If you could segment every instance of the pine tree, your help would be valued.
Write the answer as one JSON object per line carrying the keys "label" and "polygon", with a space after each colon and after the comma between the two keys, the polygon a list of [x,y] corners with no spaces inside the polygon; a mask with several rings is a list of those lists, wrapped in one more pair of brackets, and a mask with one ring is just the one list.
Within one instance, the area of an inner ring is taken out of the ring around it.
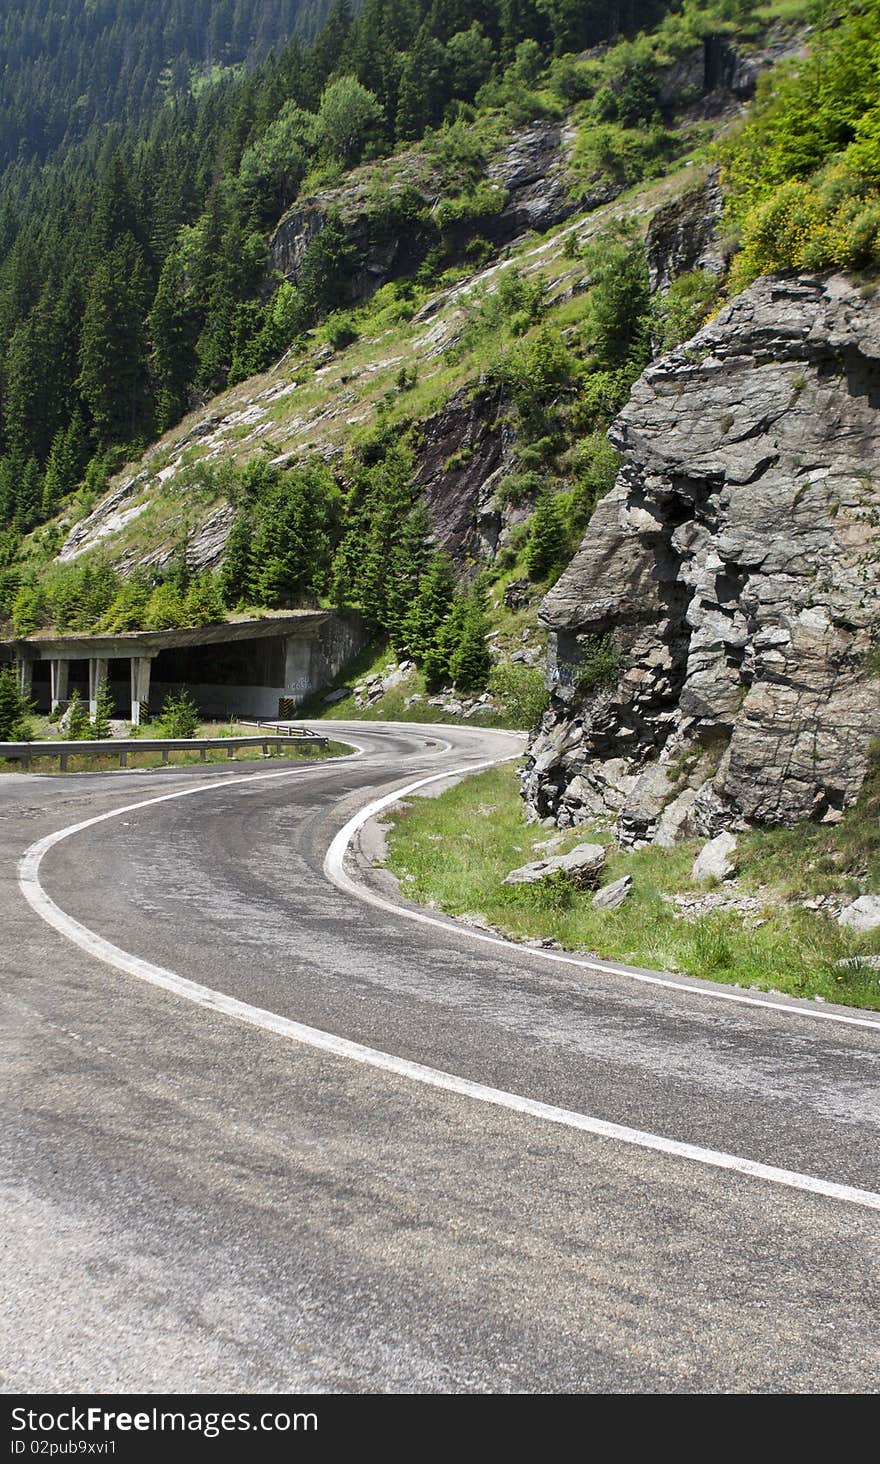
{"label": "pine tree", "polygon": [[405,518],[393,543],[388,563],[388,590],[386,599],[385,626],[394,647],[399,653],[407,648],[407,626],[430,553],[429,544],[431,522],[424,504],[417,504]]}
{"label": "pine tree", "polygon": [[17,500],[13,522],[16,530],[22,534],[39,523],[42,510],[43,488],[43,475],[38,460],[33,455],[25,465],[19,482]]}
{"label": "pine tree", "polygon": [[95,714],[91,721],[91,736],[96,739],[106,739],[112,736],[111,720],[114,712],[114,704],[107,680],[102,678],[97,693]]}
{"label": "pine tree", "polygon": [[140,219],[130,186],[129,168],[122,149],[116,148],[104,163],[98,187],[89,240],[89,253],[96,266],[106,259],[120,240],[127,236],[140,242]]}
{"label": "pine tree", "polygon": [[438,626],[433,642],[423,654],[422,665],[428,690],[435,691],[452,679],[450,665],[461,639],[466,607],[466,597],[455,592],[446,619]]}
{"label": "pine tree", "polygon": [[89,455],[88,437],[81,413],[76,411],[67,426],[58,430],[52,443],[47,461],[43,487],[42,516],[47,519],[54,514],[63,498],[75,490],[81,480]]}
{"label": "pine tree", "polygon": [[420,665],[435,643],[438,631],[449,615],[455,595],[455,578],[452,565],[447,556],[441,553],[433,553],[419,583],[418,591],[404,625],[404,638],[410,654]]}
{"label": "pine tree", "polygon": [[487,643],[488,627],[480,595],[474,591],[465,599],[457,643],[449,659],[449,672],[455,685],[461,690],[474,692],[480,691],[485,687],[491,668],[491,659]]}
{"label": "pine tree", "polygon": [[163,267],[148,321],[149,334],[152,342],[150,365],[154,381],[157,429],[161,433],[177,422],[186,409],[188,389],[195,376],[196,359],[195,346],[198,332],[195,306],[187,282],[185,265],[179,253],[175,251],[168,256]]}
{"label": "pine tree", "polygon": [[169,738],[191,738],[195,736],[201,719],[198,707],[187,689],[183,687],[177,693],[169,693],[163,705],[161,717],[164,735]]}
{"label": "pine tree", "polygon": [[252,516],[248,511],[239,509],[234,519],[226,545],[220,575],[220,591],[224,605],[231,608],[254,598],[253,575],[253,544],[254,526]]}
{"label": "pine tree", "polygon": [[32,704],[21,689],[17,665],[6,665],[0,669],[0,741],[20,741],[29,740],[28,718],[32,710]]}
{"label": "pine tree", "polygon": [[568,557],[570,547],[570,535],[561,495],[549,493],[541,497],[531,521],[525,559],[527,574],[531,580],[538,581],[547,577],[554,569],[558,570]]}
{"label": "pine tree", "polygon": [[83,701],[78,690],[75,687],[69,700],[67,712],[66,731],[65,735],[68,741],[87,740],[93,735],[87,706]]}
{"label": "pine tree", "polygon": [[216,577],[207,572],[193,578],[184,598],[184,611],[186,623],[193,626],[209,624],[223,620],[225,616],[224,607]]}
{"label": "pine tree", "polygon": [[144,577],[137,574],[123,581],[103,618],[101,628],[111,632],[121,632],[145,629],[146,614],[151,591]]}
{"label": "pine tree", "polygon": [[444,100],[447,94],[446,69],[446,54],[443,46],[432,36],[427,23],[420,29],[407,59],[401,79],[396,121],[396,134],[400,140],[414,140],[422,136],[427,127],[437,125],[441,119]]}
{"label": "pine tree", "polygon": [[185,623],[185,614],[183,600],[175,586],[167,582],[163,582],[154,588],[144,611],[144,629],[158,629],[181,628]]}

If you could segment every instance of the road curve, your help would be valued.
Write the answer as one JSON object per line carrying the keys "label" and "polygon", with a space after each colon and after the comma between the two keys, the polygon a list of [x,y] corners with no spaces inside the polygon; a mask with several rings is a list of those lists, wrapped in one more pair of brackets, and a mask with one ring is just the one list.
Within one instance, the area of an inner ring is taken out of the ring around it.
{"label": "road curve", "polygon": [[[409,782],[511,753],[510,737],[477,729],[350,726],[363,754],[267,777],[263,766],[63,777],[0,776],[3,930],[3,1225],[11,1282],[1,1343],[3,1391],[845,1391],[877,1389],[879,1215],[862,1206],[542,1121],[538,1105],[854,1189],[880,1193],[880,1028],[817,1021],[809,1004],[758,1007],[713,999],[708,989],[645,986],[625,974],[551,963],[525,948],[480,944],[448,921],[428,926],[361,902],[325,879],[323,860],[335,834],[362,805]],[[46,851],[38,875],[49,899],[103,942],[272,1016],[525,1100],[525,1108],[500,1108],[237,1021],[113,968],[48,927],[24,901],[15,872],[24,850],[49,834],[123,807],[130,811],[72,834]]]}

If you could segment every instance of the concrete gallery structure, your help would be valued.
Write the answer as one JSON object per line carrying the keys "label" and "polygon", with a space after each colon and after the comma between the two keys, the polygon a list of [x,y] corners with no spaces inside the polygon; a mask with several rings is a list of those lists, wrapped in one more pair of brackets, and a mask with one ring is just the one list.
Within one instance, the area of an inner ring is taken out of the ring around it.
{"label": "concrete gallery structure", "polygon": [[157,711],[168,692],[187,687],[204,715],[288,716],[297,705],[329,683],[367,638],[358,616],[312,609],[268,613],[259,619],[233,621],[190,628],[94,635],[45,633],[0,643],[0,657],[18,663],[22,687],[42,711],[65,706],[75,686],[94,714],[100,684],[106,681],[117,710],[137,726],[152,707]]}

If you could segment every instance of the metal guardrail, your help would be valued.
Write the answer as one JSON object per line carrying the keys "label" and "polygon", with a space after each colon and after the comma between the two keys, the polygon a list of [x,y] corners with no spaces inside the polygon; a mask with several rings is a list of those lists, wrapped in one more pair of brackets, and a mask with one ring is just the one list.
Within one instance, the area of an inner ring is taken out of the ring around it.
{"label": "metal guardrail", "polygon": [[[128,753],[161,752],[163,763],[167,763],[171,751],[199,751],[201,761],[206,761],[207,751],[226,750],[229,759],[234,759],[236,748],[261,747],[264,754],[268,755],[270,744],[280,749],[291,741],[286,730],[256,735],[224,738],[168,739],[145,738],[68,741],[0,742],[0,759],[18,760],[27,768],[33,758],[56,757],[60,759],[61,771],[65,771],[70,756],[118,756],[120,768],[127,766]],[[313,742],[321,746],[327,746],[328,738],[298,728],[294,740]]]}
{"label": "metal guardrail", "polygon": [[272,719],[272,720],[257,719],[253,721],[247,718],[237,718],[240,723],[268,729],[286,738],[295,738],[318,739],[326,742],[328,738],[321,738],[319,734],[314,733],[299,725],[292,725]]}

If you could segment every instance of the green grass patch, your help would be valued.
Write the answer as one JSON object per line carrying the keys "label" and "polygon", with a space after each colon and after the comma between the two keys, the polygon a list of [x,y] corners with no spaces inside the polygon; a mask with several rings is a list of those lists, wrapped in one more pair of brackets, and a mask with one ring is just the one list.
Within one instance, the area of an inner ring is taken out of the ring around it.
{"label": "green grass patch", "polygon": [[[581,893],[554,879],[537,886],[505,887],[502,880],[510,870],[544,854],[537,846],[553,833],[524,823],[515,770],[508,765],[465,780],[436,798],[415,801],[396,818],[389,842],[389,865],[407,897],[454,915],[478,914],[513,939],[553,937],[562,947],[653,969],[671,970],[718,981],[880,1010],[880,971],[866,964],[838,968],[836,962],[880,954],[880,933],[857,937],[823,915],[784,903],[794,875],[779,856],[786,835],[803,837],[803,830],[751,834],[743,840],[743,888],[763,884],[762,923],[752,929],[737,912],[712,914],[693,921],[675,918],[673,905],[661,896],[692,890],[691,868],[700,841],[686,842],[671,850],[617,851],[609,831],[569,830],[556,852],[564,852],[578,842],[601,842],[610,848],[603,883],[631,874],[634,892],[619,911],[597,912],[589,892]],[[844,824],[815,831],[843,850],[860,835]],[[856,830],[867,816],[859,807],[851,817]]]}

